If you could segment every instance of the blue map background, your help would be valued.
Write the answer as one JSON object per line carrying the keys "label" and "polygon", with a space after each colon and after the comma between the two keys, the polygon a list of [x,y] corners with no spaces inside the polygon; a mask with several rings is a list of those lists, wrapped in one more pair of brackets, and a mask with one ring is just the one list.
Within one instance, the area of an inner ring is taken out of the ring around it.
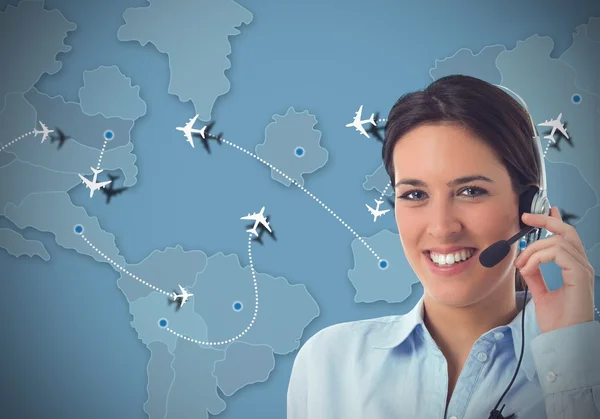
{"label": "blue map background", "polygon": [[[596,272],[600,272],[600,221],[598,161],[600,125],[600,6],[597,2],[537,1],[527,2],[426,1],[412,4],[398,2],[236,1],[171,1],[170,12],[138,25],[129,9],[166,4],[160,1],[0,1],[0,14],[39,4],[54,14],[47,27],[27,18],[10,27],[1,27],[2,75],[13,74],[16,63],[27,62],[23,77],[44,57],[31,42],[69,27],[65,51],[44,52],[62,63],[52,74],[41,73],[31,89],[0,84],[6,103],[0,102],[0,147],[31,130],[39,119],[74,136],[60,153],[48,154],[49,145],[30,135],[0,152],[0,255],[1,276],[0,311],[6,328],[0,355],[3,360],[1,417],[176,418],[186,417],[285,418],[285,398],[292,362],[299,346],[319,330],[334,323],[408,312],[422,294],[422,288],[404,260],[391,212],[374,223],[364,206],[384,193],[380,143],[344,126],[362,103],[364,117],[379,111],[383,119],[400,94],[418,89],[447,74],[464,73],[507,85],[525,98],[537,124],[562,112],[575,147],[561,141],[561,151],[549,148],[546,161],[551,203],[580,216],[576,225]],[[155,327],[162,296],[120,274],[72,233],[72,227],[85,218],[87,237],[121,264],[169,292],[181,280],[199,290],[186,308],[185,334],[197,339],[221,340],[237,335],[246,323],[234,326],[209,306],[229,291],[252,299],[251,276],[236,283],[225,282],[248,267],[248,237],[241,216],[265,206],[278,240],[264,236],[264,246],[253,243],[252,252],[261,297],[273,305],[260,305],[255,334],[230,346],[201,349],[181,340]],[[199,112],[202,121],[215,120],[214,132],[223,132],[224,138],[268,160],[293,177],[351,226],[390,266],[379,270],[376,258],[352,233],[306,193],[273,174],[268,167],[230,146],[212,141],[210,155],[198,144],[193,150],[176,128]],[[119,173],[130,189],[107,204],[100,192],[91,199],[75,173],[96,163],[106,128],[118,134],[105,153],[104,166]],[[305,170],[267,146],[280,142],[316,151],[317,159],[304,158]],[[213,268],[219,261],[239,259],[205,281],[204,254]],[[159,51],[152,40],[182,31],[189,37],[172,36],[169,55]],[[551,287],[560,285],[560,271],[551,264],[542,268]],[[145,30],[150,42],[122,41],[118,37],[142,37]],[[584,99],[576,105],[563,99],[577,93]],[[177,263],[153,262],[150,257],[176,258]],[[85,111],[105,113],[84,121]],[[192,380],[208,376],[205,388]],[[193,98],[180,100],[173,90]],[[148,279],[161,266],[160,278]],[[595,304],[600,304],[598,280]],[[28,117],[34,107],[39,118]],[[207,81],[202,74],[217,74]]]}

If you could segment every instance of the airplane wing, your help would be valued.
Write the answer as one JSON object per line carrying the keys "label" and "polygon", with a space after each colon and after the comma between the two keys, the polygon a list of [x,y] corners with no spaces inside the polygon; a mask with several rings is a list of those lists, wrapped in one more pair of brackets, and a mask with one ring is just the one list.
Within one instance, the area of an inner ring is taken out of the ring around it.
{"label": "airplane wing", "polygon": [[361,131],[359,132],[364,135],[368,138],[370,138],[368,134],[365,130],[362,125],[358,125],[356,129],[357,131]]}
{"label": "airplane wing", "polygon": [[371,214],[375,214],[375,210],[367,204],[365,204],[368,209],[368,210]]}
{"label": "airplane wing", "polygon": [[268,222],[265,220],[261,220],[260,223],[264,226],[265,226],[268,231],[271,232],[271,229]]}
{"label": "airplane wing", "polygon": [[180,290],[182,293],[183,294],[185,295],[185,291],[183,287],[180,285],[178,285]]}
{"label": "airplane wing", "polygon": [[245,220],[257,220],[257,215],[255,212],[254,214],[250,214],[246,216],[241,217],[240,219]]}
{"label": "airplane wing", "polygon": [[192,128],[196,121],[199,116],[199,114],[197,114],[197,115],[190,119],[188,123],[187,125],[186,123],[186,128]]}
{"label": "airplane wing", "polygon": [[193,141],[193,139],[190,131],[186,131],[185,134],[187,141],[192,147],[193,148],[195,148]]}
{"label": "airplane wing", "polygon": [[363,105],[361,105],[358,110],[355,114],[355,121],[360,121],[362,113],[363,107]]}
{"label": "airplane wing", "polygon": [[550,120],[546,120],[543,122],[538,124],[538,126],[553,127],[555,125],[555,121],[551,119]]}
{"label": "airplane wing", "polygon": [[563,135],[568,139],[569,139],[566,128],[561,124],[556,128],[561,132],[562,136]]}
{"label": "airplane wing", "polygon": [[390,211],[390,209],[388,209],[380,211],[380,215],[383,215]]}
{"label": "airplane wing", "polygon": [[184,295],[182,298],[180,306],[181,307],[186,303],[187,299],[188,298]]}
{"label": "airplane wing", "polygon": [[103,188],[107,185],[111,183],[111,181],[103,181],[105,182],[96,183],[97,187],[99,188]]}
{"label": "airplane wing", "polygon": [[79,176],[82,180],[85,185],[89,188],[91,188],[91,186],[92,182],[88,179],[84,177],[80,174],[79,175]]}

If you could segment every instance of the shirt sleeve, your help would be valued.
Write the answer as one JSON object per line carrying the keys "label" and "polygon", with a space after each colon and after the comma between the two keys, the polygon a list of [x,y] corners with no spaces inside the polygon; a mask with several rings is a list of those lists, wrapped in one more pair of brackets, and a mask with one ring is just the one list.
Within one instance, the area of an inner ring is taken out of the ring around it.
{"label": "shirt sleeve", "polygon": [[600,321],[591,321],[543,333],[535,337],[531,343],[531,349],[545,401],[546,410],[548,419],[600,419]]}

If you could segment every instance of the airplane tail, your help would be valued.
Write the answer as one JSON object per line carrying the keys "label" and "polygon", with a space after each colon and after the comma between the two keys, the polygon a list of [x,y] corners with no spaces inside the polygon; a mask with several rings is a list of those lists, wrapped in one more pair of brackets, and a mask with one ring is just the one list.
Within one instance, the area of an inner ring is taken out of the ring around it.
{"label": "airplane tail", "polygon": [[34,128],[34,137],[37,136],[37,135],[42,133],[42,131],[40,131]]}
{"label": "airplane tail", "polygon": [[251,229],[245,230],[248,232],[252,233],[256,236],[258,236],[257,229],[256,231],[256,226]]}
{"label": "airplane tail", "polygon": [[373,125],[375,126],[377,125],[375,121],[374,120],[374,114],[371,114],[370,118],[368,122],[369,122]]}
{"label": "airplane tail", "polygon": [[102,169],[94,169],[92,166],[91,169],[92,170],[94,174],[98,175],[99,174],[104,170]]}
{"label": "airplane tail", "polygon": [[177,295],[174,291],[172,294],[173,301],[176,301],[178,296]]}

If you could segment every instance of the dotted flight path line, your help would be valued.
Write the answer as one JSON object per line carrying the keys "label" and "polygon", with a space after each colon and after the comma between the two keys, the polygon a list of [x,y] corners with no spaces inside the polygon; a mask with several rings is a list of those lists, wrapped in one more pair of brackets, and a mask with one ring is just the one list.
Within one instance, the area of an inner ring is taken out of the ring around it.
{"label": "dotted flight path line", "polygon": [[248,241],[248,252],[253,281],[255,296],[255,307],[252,319],[244,330],[236,336],[232,338],[220,341],[203,341],[191,338],[181,334],[167,327],[165,329],[179,338],[198,344],[214,346],[227,344],[239,339],[251,329],[255,322],[258,311],[258,302],[259,302],[257,281],[252,259],[251,247],[252,237],[252,233],[249,234]]}
{"label": "dotted flight path line", "polygon": [[[248,251],[250,264],[253,280],[255,295],[255,309],[252,319],[243,332],[232,338],[221,341],[213,341],[215,342],[197,340],[181,334],[168,327],[165,327],[166,330],[178,337],[191,342],[203,345],[221,345],[230,343],[238,339],[247,333],[255,323],[258,311],[258,288],[256,279],[256,275],[253,264],[251,251],[252,233],[248,237]],[[137,276],[115,262],[101,251],[87,239],[83,233],[80,233],[81,237],[89,246],[110,263],[120,270],[139,282],[171,298],[173,294],[159,288]]]}
{"label": "dotted flight path line", "polygon": [[0,152],[4,151],[7,148],[13,144],[17,142],[23,138],[33,134],[36,131],[32,130],[14,139],[8,143],[0,147]]}
{"label": "dotted flight path line", "polygon": [[87,239],[83,233],[79,234],[85,242],[94,250],[105,259],[114,266],[142,284],[152,288],[152,289],[170,297],[172,297],[173,294],[159,288],[138,277],[138,276],[130,272],[126,269],[115,262],[101,251]]}
{"label": "dotted flight path line", "polygon": [[102,147],[99,157],[96,170],[99,170],[103,157],[107,143],[109,139],[105,135],[105,140]]}
{"label": "dotted flight path line", "polygon": [[323,207],[350,231],[354,236],[358,238],[373,255],[380,261],[382,260],[363,238],[360,236],[345,222],[332,210],[317,197],[289,176],[268,162],[248,150],[221,137],[217,137],[207,132],[207,136],[217,139],[224,143],[233,147],[249,155],[283,176],[307,194]]}

